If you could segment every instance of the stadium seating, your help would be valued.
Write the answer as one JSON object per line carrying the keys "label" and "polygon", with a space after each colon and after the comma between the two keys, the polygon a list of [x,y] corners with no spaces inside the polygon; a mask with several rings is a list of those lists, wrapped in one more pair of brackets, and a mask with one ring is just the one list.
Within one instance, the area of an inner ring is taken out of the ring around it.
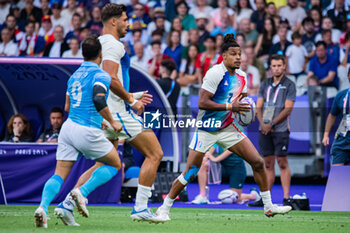
{"label": "stadium seating", "polygon": [[30,123],[31,127],[35,140],[39,138],[40,134],[42,131],[44,127],[43,120],[42,118],[38,107],[34,105],[27,105],[29,106],[24,106],[21,111],[22,114],[24,114]]}
{"label": "stadium seating", "polygon": [[4,136],[4,131],[6,128],[6,122],[1,113],[0,116],[0,141],[3,140]]}

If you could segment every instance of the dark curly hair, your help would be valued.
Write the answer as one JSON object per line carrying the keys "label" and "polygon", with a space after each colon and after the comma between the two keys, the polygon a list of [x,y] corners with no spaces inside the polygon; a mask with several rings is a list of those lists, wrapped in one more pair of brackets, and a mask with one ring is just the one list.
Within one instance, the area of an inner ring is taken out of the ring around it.
{"label": "dark curly hair", "polygon": [[227,34],[224,38],[224,41],[221,47],[221,53],[223,53],[227,51],[230,47],[240,47],[236,41],[234,34],[230,33],[231,34]]}

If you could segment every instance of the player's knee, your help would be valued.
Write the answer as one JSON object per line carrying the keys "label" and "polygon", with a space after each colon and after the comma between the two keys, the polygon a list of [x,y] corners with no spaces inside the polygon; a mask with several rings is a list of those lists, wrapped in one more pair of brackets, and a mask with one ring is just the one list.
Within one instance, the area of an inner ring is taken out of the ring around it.
{"label": "player's knee", "polygon": [[200,167],[195,166],[197,165],[192,165],[189,170],[185,172],[184,177],[184,178],[187,182],[191,182],[196,178],[198,173],[200,169]]}
{"label": "player's knee", "polygon": [[153,161],[156,163],[160,163],[161,159],[162,161],[163,156],[163,152],[161,148],[158,148],[160,149],[156,149],[155,152],[154,150],[151,156]]}
{"label": "player's knee", "polygon": [[259,158],[254,161],[253,160],[252,166],[253,170],[257,172],[263,171],[265,166],[264,161],[263,159],[259,157]]}
{"label": "player's knee", "polygon": [[277,161],[280,169],[283,170],[287,169],[289,167],[288,163],[289,162],[284,159],[278,159]]}
{"label": "player's knee", "polygon": [[274,170],[274,162],[265,162],[265,166],[267,170]]}

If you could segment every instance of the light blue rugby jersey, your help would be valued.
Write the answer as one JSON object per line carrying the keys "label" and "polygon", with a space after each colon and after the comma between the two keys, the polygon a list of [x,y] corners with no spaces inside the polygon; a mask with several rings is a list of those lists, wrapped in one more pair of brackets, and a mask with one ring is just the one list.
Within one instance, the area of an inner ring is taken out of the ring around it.
{"label": "light blue rugby jersey", "polygon": [[106,88],[106,100],[108,95],[111,79],[110,75],[106,72],[100,69],[96,63],[84,61],[80,67],[72,74],[68,81],[67,93],[70,98],[70,104],[69,119],[76,123],[84,126],[98,128],[100,129],[103,118],[97,111],[93,102],[93,88],[96,83]]}

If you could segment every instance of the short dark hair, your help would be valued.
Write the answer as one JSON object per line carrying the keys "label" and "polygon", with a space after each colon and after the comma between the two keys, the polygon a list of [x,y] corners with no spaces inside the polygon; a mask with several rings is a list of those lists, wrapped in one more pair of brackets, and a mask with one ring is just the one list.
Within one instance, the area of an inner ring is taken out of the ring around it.
{"label": "short dark hair", "polygon": [[53,107],[50,112],[50,114],[53,113],[61,113],[63,117],[63,110],[61,108],[57,107]]}
{"label": "short dark hair", "polygon": [[35,26],[35,23],[37,22],[30,20],[26,22],[25,26],[29,26],[27,25],[32,24]]}
{"label": "short dark hair", "polygon": [[162,66],[166,68],[169,74],[171,74],[175,69],[176,71],[177,67],[175,63],[172,59],[167,58],[167,59],[162,60],[161,65]]}
{"label": "short dark hair", "polygon": [[308,17],[304,18],[302,22],[302,26],[303,26],[307,23],[312,23],[314,26],[314,21],[311,17]]}
{"label": "short dark hair", "polygon": [[223,53],[227,51],[230,47],[240,47],[236,41],[234,34],[230,33],[228,34],[224,37],[224,41],[221,47],[221,53]]}
{"label": "short dark hair", "polygon": [[76,13],[75,12],[72,16],[73,19],[73,17],[77,17],[81,18],[80,14]]}
{"label": "short dark hair", "polygon": [[285,59],[283,55],[277,54],[273,54],[271,57],[271,61],[274,60],[282,60],[283,64],[285,64]]}
{"label": "short dark hair", "polygon": [[165,30],[159,28],[155,29],[152,33],[151,36],[158,35],[162,37],[163,37],[164,33],[164,31]]}
{"label": "short dark hair", "polygon": [[299,32],[294,32],[291,37],[293,41],[294,40],[297,39],[301,39],[301,36]]}
{"label": "short dark hair", "polygon": [[119,18],[120,16],[121,18],[122,13],[127,11],[125,10],[127,10],[125,5],[121,4],[119,4],[109,3],[105,5],[102,10],[101,15],[102,22],[107,22],[110,18],[115,17]]}
{"label": "short dark hair", "polygon": [[215,43],[216,43],[216,37],[212,36],[207,36],[204,41],[207,41],[208,39]]}
{"label": "short dark hair", "polygon": [[187,15],[189,11],[189,7],[186,1],[182,0],[180,1],[177,3],[176,3],[175,7],[176,13],[178,13],[177,10],[178,6],[182,5],[183,4],[186,6],[187,10]]}
{"label": "short dark hair", "polygon": [[82,46],[82,53],[85,61],[92,61],[98,58],[102,49],[101,43],[100,42],[96,36],[89,36],[83,41]]}
{"label": "short dark hair", "polygon": [[350,40],[350,32],[346,32],[345,36],[345,40],[346,42]]}
{"label": "short dark hair", "polygon": [[319,41],[315,44],[316,48],[320,46],[325,46],[323,47],[327,49],[327,44],[323,41]]}
{"label": "short dark hair", "polygon": [[142,29],[133,29],[132,31],[132,35],[133,35],[138,32],[140,32],[142,35]]}
{"label": "short dark hair", "polygon": [[155,40],[151,42],[151,46],[155,45],[156,44],[160,46],[161,46],[161,41],[159,40]]}
{"label": "short dark hair", "polygon": [[332,33],[333,32],[329,29],[325,29],[324,31],[323,29],[321,35],[323,36],[328,33]]}

